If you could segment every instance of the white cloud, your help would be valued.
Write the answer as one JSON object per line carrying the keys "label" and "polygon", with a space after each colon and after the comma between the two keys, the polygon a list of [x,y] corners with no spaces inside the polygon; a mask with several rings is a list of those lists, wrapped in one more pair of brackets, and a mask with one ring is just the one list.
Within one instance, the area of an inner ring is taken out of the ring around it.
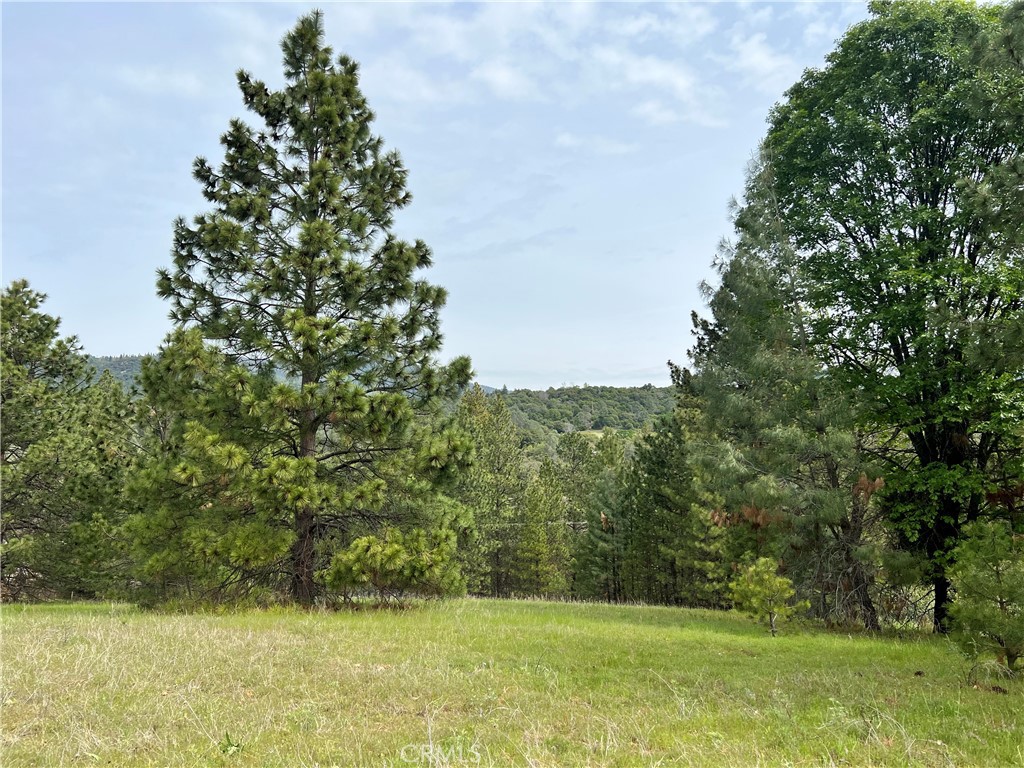
{"label": "white cloud", "polygon": [[606,46],[600,46],[593,49],[592,58],[601,69],[604,81],[619,87],[647,87],[664,92],[673,97],[682,110],[679,115],[680,119],[702,125],[719,125],[721,121],[714,115],[711,106],[715,99],[714,89],[703,85],[690,69],[675,61],[671,61],[652,55],[640,55]]}
{"label": "white cloud", "polygon": [[495,61],[485,63],[475,68],[471,73],[471,77],[483,83],[498,97],[517,100],[527,99],[537,95],[539,91],[538,86],[522,71],[504,63]]}
{"label": "white cloud", "polygon": [[631,114],[647,122],[652,125],[664,125],[681,121],[680,115],[671,109],[667,107],[659,100],[647,100],[637,105],[631,110]]}
{"label": "white cloud", "polygon": [[168,94],[187,97],[194,97],[200,95],[203,90],[203,83],[199,76],[193,72],[168,70],[149,67],[135,67],[125,66],[115,71],[115,76],[118,82],[130,89],[144,94]]}
{"label": "white cloud", "polygon": [[668,28],[672,38],[679,44],[688,44],[705,38],[717,28],[717,21],[709,9],[709,6],[690,3],[675,3],[667,6],[667,11],[671,20]]}
{"label": "white cloud", "polygon": [[[738,6],[744,10],[740,23],[747,28],[763,26],[767,25],[774,17],[774,12],[771,3],[766,3],[761,0],[740,0]],[[753,6],[757,6],[757,10],[750,10]]]}
{"label": "white cloud", "polygon": [[802,35],[804,44],[810,47],[824,47],[829,46],[842,36],[844,29],[841,24],[827,23],[821,20],[816,20],[807,24],[803,31]]}
{"label": "white cloud", "polygon": [[730,42],[731,56],[722,60],[727,67],[741,74],[748,83],[764,93],[774,96],[779,95],[796,80],[800,72],[800,65],[790,56],[774,49],[768,44],[765,33],[757,33],[745,36],[737,33],[733,35]]}
{"label": "white cloud", "polygon": [[697,81],[695,76],[687,69],[680,65],[651,55],[640,55],[602,45],[594,50],[595,60],[602,64],[610,71],[616,73],[629,85],[649,85],[669,91],[678,99],[685,102],[695,98]]}
{"label": "white cloud", "polygon": [[427,76],[423,70],[395,60],[380,59],[368,61],[362,68],[362,86],[372,101],[379,99],[397,103],[409,103],[426,105],[459,103],[470,100],[470,96],[463,83],[455,80]]}
{"label": "white cloud", "polygon": [[690,3],[676,3],[658,7],[657,14],[647,11],[609,20],[605,28],[614,35],[639,41],[654,37],[661,37],[677,45],[685,46],[707,37],[717,26],[717,21],[707,7]]}
{"label": "white cloud", "polygon": [[614,19],[608,22],[608,28],[612,33],[626,37],[640,39],[644,39],[654,34],[660,33],[664,27],[663,21],[656,15],[649,13],[644,13],[621,19]]}
{"label": "white cloud", "polygon": [[621,142],[601,136],[582,136],[566,132],[558,134],[555,140],[555,145],[563,148],[582,151],[600,155],[620,155],[633,153],[639,149],[639,145]]}

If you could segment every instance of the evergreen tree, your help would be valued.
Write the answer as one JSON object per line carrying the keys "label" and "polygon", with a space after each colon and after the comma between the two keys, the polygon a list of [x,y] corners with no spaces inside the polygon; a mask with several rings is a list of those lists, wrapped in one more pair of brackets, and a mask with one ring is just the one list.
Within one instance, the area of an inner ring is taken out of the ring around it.
{"label": "evergreen tree", "polygon": [[637,444],[636,454],[627,474],[624,510],[627,521],[623,555],[624,591],[629,599],[647,602],[706,607],[724,607],[727,564],[723,547],[724,529],[712,522],[710,505],[697,476],[699,469],[694,443],[703,437],[699,423],[699,411],[682,402],[674,414],[661,419],[652,431]]}
{"label": "evergreen tree", "polygon": [[120,386],[107,374],[96,382],[75,337],[59,337],[59,320],[39,310],[45,298],[22,280],[13,282],[3,293],[0,323],[0,430],[3,440],[0,467],[0,541],[3,549],[0,594],[4,600],[113,594],[126,588],[127,574],[126,554],[116,535],[124,514],[120,493],[126,469],[132,458],[131,405]]}
{"label": "evergreen tree", "polygon": [[607,429],[596,446],[580,433],[568,433],[559,441],[558,456],[563,466],[563,487],[566,498],[571,500],[571,516],[581,516],[586,523],[585,534],[576,538],[574,594],[579,597],[617,602],[625,599],[623,576],[624,542],[628,539],[627,518],[625,514],[627,460],[629,448],[625,438]]}
{"label": "evergreen tree", "polygon": [[472,466],[461,476],[455,491],[456,498],[472,512],[473,524],[464,534],[461,557],[470,592],[500,597],[510,595],[516,587],[516,574],[520,565],[527,477],[520,438],[502,396],[488,397],[479,386],[474,386],[460,401],[457,418],[459,426],[472,440],[475,450]]}
{"label": "evergreen tree", "polygon": [[707,423],[720,442],[709,444],[703,459],[707,488],[720,498],[716,521],[731,529],[732,555],[779,558],[803,597],[810,599],[818,617],[841,622],[860,620],[872,630],[880,626],[872,595],[874,546],[879,543],[873,496],[878,473],[865,451],[866,436],[857,431],[856,405],[812,347],[803,289],[795,277],[795,255],[786,240],[765,167],[753,167],[745,201],[736,218],[737,242],[723,247],[718,263],[721,285],[710,293],[710,319],[695,319],[698,341],[692,356],[696,374],[688,384],[699,394]]}
{"label": "evergreen tree", "polygon": [[147,577],[171,589],[191,589],[206,595],[284,589],[299,604],[308,605],[323,591],[317,575],[356,538],[378,535],[386,523],[433,529],[444,522],[416,512],[436,507],[410,501],[430,498],[462,461],[468,445],[455,431],[421,420],[468,383],[470,372],[468,358],[439,366],[439,314],[446,292],[415,276],[432,261],[426,244],[402,242],[391,233],[395,212],[410,202],[403,162],[372,133],[373,114],[359,88],[357,63],[325,45],[322,13],[305,15],[282,40],[285,86],[276,92],[241,70],[237,78],[245,106],[261,123],[255,128],[235,118],[221,139],[225,157],[217,169],[200,157],[192,169],[212,210],[174,225],[174,268],[159,272],[158,293],[171,302],[176,329],[142,374],[149,405],[168,425],[133,488],[147,511],[133,524]]}
{"label": "evergreen tree", "polygon": [[572,569],[571,551],[573,531],[566,516],[567,510],[556,466],[551,458],[543,457],[535,473],[531,475],[524,498],[524,518],[520,580],[524,593],[549,597],[560,597],[568,595]]}
{"label": "evergreen tree", "polygon": [[1015,535],[1011,526],[1001,522],[977,521],[966,526],[965,536],[955,551],[955,563],[950,571],[957,598],[951,610],[960,643],[975,655],[985,651],[995,652],[1010,672],[1014,671],[1018,660],[1024,657],[1024,536]]}

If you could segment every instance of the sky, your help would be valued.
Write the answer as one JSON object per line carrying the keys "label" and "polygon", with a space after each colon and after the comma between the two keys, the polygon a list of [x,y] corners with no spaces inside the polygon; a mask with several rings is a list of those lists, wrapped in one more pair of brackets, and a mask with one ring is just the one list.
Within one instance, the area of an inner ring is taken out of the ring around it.
{"label": "sky", "polygon": [[424,275],[450,292],[442,318],[445,358],[470,354],[478,381],[496,387],[669,384],[667,360],[685,364],[692,338],[690,313],[705,308],[699,284],[715,279],[711,265],[720,242],[730,234],[729,201],[742,194],[745,170],[765,133],[769,111],[807,67],[818,67],[848,27],[869,15],[863,2],[612,3],[608,2],[376,3],[2,3],[2,269],[4,285],[22,277],[48,296],[43,311],[62,317],[62,333],[77,335],[87,354],[106,355],[154,353],[170,328],[169,306],[155,295],[155,272],[171,263],[172,221],[207,209],[190,172],[194,156],[221,161],[219,139],[233,116],[247,119],[234,74],[241,67],[273,87],[282,85],[279,41],[303,12],[322,7],[329,44],[360,62],[361,86],[377,118],[374,129],[403,156],[414,201],[395,220],[399,236],[424,239],[433,250],[435,265]]}

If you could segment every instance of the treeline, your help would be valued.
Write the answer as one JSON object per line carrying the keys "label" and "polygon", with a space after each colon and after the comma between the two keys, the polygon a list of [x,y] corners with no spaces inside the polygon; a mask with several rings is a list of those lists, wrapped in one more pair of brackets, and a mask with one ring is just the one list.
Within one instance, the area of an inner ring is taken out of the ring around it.
{"label": "treeline", "polygon": [[[672,388],[647,385],[639,387],[573,386],[535,390],[521,389],[501,391],[515,423],[529,443],[553,448],[559,433],[604,429],[635,430],[650,424],[653,419],[669,412],[673,406]],[[143,355],[122,355],[118,356],[89,356],[88,363],[99,372],[108,371],[127,391],[140,387]],[[494,388],[482,387],[489,394],[495,392]]]}
{"label": "treeline", "polygon": [[[276,93],[243,71],[238,80],[245,104],[265,125],[260,131],[235,120],[223,138],[225,161],[216,169],[200,157],[193,168],[211,211],[174,224],[174,264],[159,274],[158,293],[170,302],[176,325],[157,355],[142,362],[139,397],[130,400],[112,376],[90,377],[81,351],[39,307],[44,297],[17,281],[2,294],[3,599],[84,596],[122,597],[145,603],[325,603],[462,592],[723,607],[758,595],[759,583],[823,622],[868,628],[928,621],[944,631],[955,621],[975,643],[996,649],[1011,666],[1024,647],[1024,9],[947,1],[873,3],[872,18],[850,29],[821,70],[808,70],[777,107],[721,251],[687,365],[672,366],[672,390],[585,388],[491,394],[472,387],[469,360],[437,361],[444,290],[416,277],[432,260],[425,243],[398,241],[390,232],[394,212],[409,202],[401,160],[374,135],[354,62],[324,46],[321,14],[305,16],[283,42],[286,86]],[[537,440],[535,425],[553,422],[561,434]],[[670,398],[671,410],[642,427]]]}

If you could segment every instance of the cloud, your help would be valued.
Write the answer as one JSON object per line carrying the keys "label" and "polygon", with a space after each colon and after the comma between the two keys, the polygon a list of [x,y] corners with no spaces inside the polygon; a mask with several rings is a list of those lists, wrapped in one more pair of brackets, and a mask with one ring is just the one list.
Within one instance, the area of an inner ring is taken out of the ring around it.
{"label": "cloud", "polygon": [[766,35],[760,32],[745,36],[738,33],[733,34],[730,43],[731,56],[719,58],[725,66],[741,74],[746,82],[764,93],[774,96],[779,95],[796,80],[800,72],[800,65],[790,56],[773,49],[767,42]]}
{"label": "cloud", "polygon": [[677,3],[668,5],[667,9],[671,22],[669,26],[670,35],[679,43],[684,44],[698,41],[705,38],[717,28],[718,24],[716,19],[709,10],[709,6],[690,3]]}
{"label": "cloud", "polygon": [[195,97],[201,95],[204,89],[202,79],[194,72],[168,70],[149,67],[134,67],[126,66],[118,69],[114,74],[117,81],[122,85],[134,91],[150,95],[162,95],[167,94],[186,97]]}
{"label": "cloud", "polygon": [[445,253],[447,263],[463,262],[470,259],[477,261],[486,260],[490,263],[526,253],[533,253],[540,249],[550,250],[552,246],[562,243],[568,238],[578,233],[578,227],[565,225],[542,230],[524,237],[512,238],[498,238],[481,245],[479,241],[461,248],[451,248]]}
{"label": "cloud", "polygon": [[606,25],[606,29],[614,35],[637,41],[641,41],[651,38],[661,38],[681,46],[689,45],[706,37],[717,27],[717,21],[706,6],[689,3],[676,3],[659,7],[657,14],[647,11],[611,19]]}
{"label": "cloud", "polygon": [[627,84],[654,86],[670,92],[680,101],[690,101],[695,97],[697,81],[695,77],[689,70],[678,64],[650,55],[640,55],[607,46],[599,46],[594,51],[594,58],[609,70],[616,72]]}
{"label": "cloud", "polygon": [[680,119],[701,125],[716,126],[722,123],[714,114],[713,108],[716,98],[715,89],[703,85],[692,71],[680,63],[651,55],[641,55],[607,46],[596,46],[592,53],[593,60],[602,70],[602,81],[623,88],[648,87],[668,94],[683,108],[679,115]]}
{"label": "cloud", "polygon": [[500,62],[487,62],[472,70],[471,77],[483,83],[499,98],[522,100],[534,97],[539,94],[539,88],[530,78],[520,70]]}
{"label": "cloud", "polygon": [[431,105],[460,103],[470,100],[470,95],[464,83],[452,79],[427,76],[422,69],[411,66],[395,59],[382,59],[368,61],[362,68],[362,86],[372,102],[378,100],[408,104]]}
{"label": "cloud", "polygon": [[648,100],[639,104],[632,108],[630,113],[650,124],[657,126],[680,122],[682,118],[678,113],[667,107],[660,100]]}
{"label": "cloud", "polygon": [[559,147],[587,152],[600,155],[620,155],[633,153],[639,149],[639,145],[621,142],[601,136],[581,136],[563,131],[555,138],[555,145]]}
{"label": "cloud", "polygon": [[622,19],[611,20],[608,24],[609,31],[620,36],[638,39],[644,39],[662,31],[664,26],[662,20],[653,13],[643,13]]}

